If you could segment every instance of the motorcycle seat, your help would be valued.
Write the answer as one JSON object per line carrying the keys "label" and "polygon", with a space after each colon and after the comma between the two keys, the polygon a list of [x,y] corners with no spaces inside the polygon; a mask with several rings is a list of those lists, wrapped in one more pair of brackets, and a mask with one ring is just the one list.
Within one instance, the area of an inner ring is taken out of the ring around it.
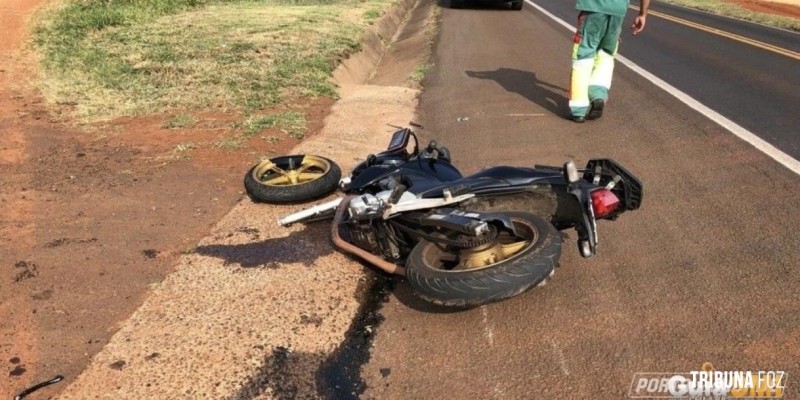
{"label": "motorcycle seat", "polygon": [[432,198],[442,196],[443,189],[450,189],[454,195],[465,193],[484,191],[488,191],[495,189],[529,185],[542,180],[546,180],[546,183],[551,183],[553,179],[559,180],[563,181],[563,175],[558,171],[506,166],[500,166],[487,169],[477,173],[457,180],[445,182],[435,186],[424,188],[421,194],[423,198]]}

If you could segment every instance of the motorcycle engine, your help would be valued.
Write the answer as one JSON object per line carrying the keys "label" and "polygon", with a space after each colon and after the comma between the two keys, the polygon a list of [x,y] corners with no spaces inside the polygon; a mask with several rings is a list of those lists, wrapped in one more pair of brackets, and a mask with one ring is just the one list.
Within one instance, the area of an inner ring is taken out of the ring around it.
{"label": "motorcycle engine", "polygon": [[390,201],[408,204],[411,201],[416,200],[416,196],[408,192],[403,191],[400,197],[394,200],[390,200],[393,190],[384,190],[374,194],[366,193],[357,197],[352,199],[348,207],[349,216],[351,219],[364,220],[368,220],[382,218],[384,213],[391,206]]}
{"label": "motorcycle engine", "polygon": [[353,199],[348,206],[349,216],[352,219],[363,220],[367,220],[380,217],[384,210],[386,205],[386,200],[389,195],[389,191],[377,193],[377,196],[370,194],[365,194]]}
{"label": "motorcycle engine", "polygon": [[381,247],[377,237],[376,230],[371,223],[357,222],[353,221],[347,224],[349,234],[351,243],[352,243],[358,247],[377,255],[382,255]]}
{"label": "motorcycle engine", "polygon": [[400,250],[396,238],[382,221],[360,221],[350,220],[345,224],[349,242],[360,248],[368,251],[373,254],[380,256],[386,259],[395,261],[400,259]]}
{"label": "motorcycle engine", "polygon": [[390,260],[396,260],[401,257],[396,238],[383,220],[382,216],[388,205],[387,201],[391,195],[391,191],[385,190],[372,195],[368,193],[352,199],[348,208],[349,216],[347,225],[351,243],[373,254],[378,255]]}

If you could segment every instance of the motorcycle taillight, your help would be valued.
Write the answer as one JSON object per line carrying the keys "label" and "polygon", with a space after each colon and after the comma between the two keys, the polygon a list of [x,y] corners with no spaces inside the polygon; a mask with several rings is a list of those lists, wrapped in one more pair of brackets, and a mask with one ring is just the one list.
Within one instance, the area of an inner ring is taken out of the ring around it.
{"label": "motorcycle taillight", "polygon": [[604,188],[600,188],[591,192],[592,207],[596,218],[603,218],[614,212],[620,204],[620,202],[616,195],[609,190]]}

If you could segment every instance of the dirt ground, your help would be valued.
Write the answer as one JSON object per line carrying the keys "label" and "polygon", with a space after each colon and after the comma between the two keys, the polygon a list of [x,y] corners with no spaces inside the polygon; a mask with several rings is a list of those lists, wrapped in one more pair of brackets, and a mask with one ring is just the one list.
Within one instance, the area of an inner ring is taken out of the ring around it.
{"label": "dirt ground", "polygon": [[[40,0],[2,1],[0,12],[5,33],[0,40],[0,173],[3,182],[0,188],[0,336],[0,398],[10,398],[24,388],[59,374],[69,377],[77,376],[117,329],[118,324],[138,308],[152,284],[159,282],[172,271],[178,255],[192,248],[243,195],[242,177],[249,167],[265,155],[286,153],[300,142],[278,131],[267,131],[248,140],[237,150],[216,145],[220,140],[231,136],[236,115],[211,112],[195,114],[196,124],[190,129],[169,129],[162,127],[172,114],[122,119],[100,126],[75,128],[47,109],[35,92],[18,83],[28,81],[27,67],[33,60],[17,51],[23,39],[24,21]],[[310,135],[317,131],[334,100],[320,99],[301,105],[307,111]],[[269,137],[282,138],[275,143]]]}
{"label": "dirt ground", "polygon": [[[172,114],[123,119],[100,126],[76,128],[47,109],[38,95],[24,84],[30,77],[32,58],[19,50],[24,39],[27,18],[43,0],[0,0],[0,23],[6,33],[0,37],[0,205],[0,385],[0,397],[10,398],[21,389],[59,374],[69,377],[77,376],[117,330],[121,322],[140,306],[150,287],[172,271],[179,254],[192,248],[243,196],[242,174],[263,155],[288,153],[298,142],[278,132],[266,132],[247,141],[241,148],[229,150],[214,145],[229,134],[236,116],[210,112],[196,114],[197,124],[190,129],[166,129],[162,125]],[[318,131],[333,101],[322,99],[302,105],[307,109],[310,133]],[[800,17],[800,7],[736,0]],[[274,143],[266,139],[272,136],[285,138]]]}
{"label": "dirt ground", "polygon": [[778,0],[774,1],[752,0],[729,0],[737,4],[752,11],[753,11],[795,18],[800,18],[800,1],[796,0]]}

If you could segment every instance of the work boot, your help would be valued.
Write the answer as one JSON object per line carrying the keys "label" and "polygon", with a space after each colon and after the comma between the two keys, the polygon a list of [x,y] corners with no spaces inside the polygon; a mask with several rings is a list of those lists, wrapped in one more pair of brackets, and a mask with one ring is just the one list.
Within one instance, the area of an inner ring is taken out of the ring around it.
{"label": "work boot", "polygon": [[604,99],[596,99],[591,101],[591,105],[588,113],[585,119],[593,120],[602,117],[605,101]]}

